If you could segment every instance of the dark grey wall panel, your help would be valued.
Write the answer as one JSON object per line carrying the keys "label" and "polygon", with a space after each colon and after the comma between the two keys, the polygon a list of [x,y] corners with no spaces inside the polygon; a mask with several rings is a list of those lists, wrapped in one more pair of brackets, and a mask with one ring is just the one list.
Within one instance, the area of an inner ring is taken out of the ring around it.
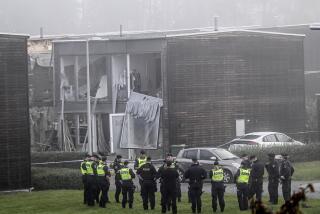
{"label": "dark grey wall panel", "polygon": [[27,37],[21,36],[0,35],[0,122],[0,190],[25,189],[30,187],[31,172],[30,171],[30,147],[29,124],[28,95],[27,53],[27,45],[26,41]]}
{"label": "dark grey wall panel", "polygon": [[180,144],[184,143],[190,146],[215,146],[226,142],[235,137],[235,119],[246,119],[246,131],[278,131],[288,133],[293,133],[304,130],[305,109],[304,105],[303,50],[303,37],[245,32],[222,33],[169,38],[167,45],[167,76],[169,132],[170,144]]}

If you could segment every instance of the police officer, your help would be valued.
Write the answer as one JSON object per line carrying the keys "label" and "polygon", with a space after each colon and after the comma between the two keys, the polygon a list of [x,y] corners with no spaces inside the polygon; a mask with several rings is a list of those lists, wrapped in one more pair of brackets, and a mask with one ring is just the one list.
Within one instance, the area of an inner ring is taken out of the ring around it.
{"label": "police officer", "polygon": [[[146,153],[144,150],[141,150],[140,153],[140,157],[136,158],[135,161],[134,165],[134,169],[137,170],[146,163],[147,158]],[[139,181],[140,189],[142,189],[142,181],[139,177]],[[142,192],[140,192],[141,198],[142,196]]]}
{"label": "police officer", "polygon": [[269,198],[269,202],[272,204],[278,204],[278,195],[279,177],[279,164],[276,160],[275,162],[275,155],[274,153],[270,153],[269,155],[268,153],[268,159],[269,159],[266,165],[265,166],[266,169],[268,174],[268,186]]}
{"label": "police officer", "polygon": [[191,160],[194,162],[192,164],[187,170],[184,175],[185,178],[190,180],[189,181],[190,195],[192,206],[192,212],[195,213],[201,213],[202,204],[201,199],[203,183],[203,180],[207,177],[207,173],[199,164],[198,160],[195,158]]}
{"label": "police officer", "polygon": [[88,187],[87,182],[87,171],[86,164],[90,159],[90,155],[87,154],[84,160],[81,162],[80,167],[81,172],[82,176],[82,180],[84,188],[83,200],[83,204],[87,204]]}
{"label": "police officer", "polygon": [[168,206],[168,204],[171,204],[172,208],[172,213],[175,214],[177,213],[176,196],[176,191],[177,186],[176,185],[176,181],[179,177],[179,173],[177,171],[175,167],[170,160],[166,160],[166,167],[159,168],[158,173],[160,177],[162,184],[162,188],[161,192],[162,196],[162,200],[161,204],[162,208],[162,213],[166,213]]}
{"label": "police officer", "polygon": [[[163,181],[161,177],[163,171],[167,166],[167,161],[166,158],[163,162],[163,165],[159,167],[159,168],[157,172],[156,179],[159,179],[160,187],[161,201],[160,199],[161,207],[164,202],[164,200],[165,194],[164,196],[165,191],[164,193],[164,188]],[[168,211],[170,210],[170,205],[167,205]]]}
{"label": "police officer", "polygon": [[[168,153],[167,156],[167,158],[166,159],[170,161],[172,161],[173,165],[177,170],[179,174],[179,171],[181,171],[177,162],[173,156],[172,153]],[[182,178],[179,177],[179,179],[177,179],[177,201],[180,202],[181,202],[181,195],[182,197],[181,190],[181,182]]]}
{"label": "police officer", "polygon": [[225,189],[224,182],[224,173],[223,169],[219,166],[219,162],[215,160],[213,169],[209,172],[209,177],[211,178],[212,190],[211,189],[212,197],[212,204],[213,212],[216,212],[217,210],[217,200],[219,200],[219,204],[221,212],[224,212],[225,205],[224,196]]}
{"label": "police officer", "polygon": [[249,165],[250,165],[249,161],[242,161],[240,167],[236,173],[234,179],[236,182],[237,191],[237,195],[239,207],[241,211],[246,210],[248,210],[248,205],[249,187],[248,188],[249,183],[250,171]]}
{"label": "police officer", "polygon": [[280,165],[280,178],[282,185],[282,187],[283,197],[285,201],[289,201],[291,196],[291,178],[294,172],[294,169],[290,161],[288,160],[289,156],[288,154],[282,154],[283,160]]}
{"label": "police officer", "polygon": [[147,157],[147,159],[146,163],[137,170],[137,174],[142,181],[141,192],[142,197],[143,201],[143,206],[144,210],[148,210],[148,201],[150,201],[150,206],[151,210],[154,210],[155,206],[155,201],[156,181],[155,183],[157,171],[151,162],[151,157]]}
{"label": "police officer", "polygon": [[[115,169],[114,170],[115,175],[117,174],[119,170],[123,167],[123,164],[121,160],[122,160],[122,156],[121,155],[117,155],[112,165],[111,164],[111,168]],[[116,186],[115,195],[115,200],[118,204],[120,202],[119,198],[121,191],[121,184],[119,176],[115,176],[115,188]]]}
{"label": "police officer", "polygon": [[134,187],[133,180],[131,180],[135,178],[135,175],[131,168],[130,170],[127,163],[130,163],[126,160],[124,163],[123,168],[120,169],[116,175],[121,182],[122,192],[123,197],[122,202],[122,207],[125,208],[127,203],[129,204],[129,209],[133,208],[134,192]]}
{"label": "police officer", "polygon": [[250,156],[250,158],[252,164],[251,169],[249,183],[249,199],[256,195],[256,199],[257,201],[261,201],[262,197],[263,187],[263,182],[264,168],[264,164],[260,161],[259,161],[255,155]]}
{"label": "police officer", "polygon": [[[106,158],[104,156],[99,162],[99,163],[97,167],[97,181],[98,187],[101,192],[101,196],[99,202],[99,206],[103,208],[107,207],[105,206],[108,200],[108,192],[110,184],[109,181],[110,173],[108,167],[105,162],[106,162]],[[99,193],[98,196],[99,198]]]}
{"label": "police officer", "polygon": [[141,150],[140,153],[140,157],[136,158],[134,166],[134,169],[138,170],[141,166],[145,164],[147,160],[146,152],[143,150]]}
{"label": "police officer", "polygon": [[96,184],[97,168],[96,161],[98,157],[96,155],[92,155],[94,156],[91,156],[89,161],[86,162],[87,180],[88,193],[87,196],[87,202],[88,206],[94,206],[95,202],[94,202],[97,190],[96,189]]}

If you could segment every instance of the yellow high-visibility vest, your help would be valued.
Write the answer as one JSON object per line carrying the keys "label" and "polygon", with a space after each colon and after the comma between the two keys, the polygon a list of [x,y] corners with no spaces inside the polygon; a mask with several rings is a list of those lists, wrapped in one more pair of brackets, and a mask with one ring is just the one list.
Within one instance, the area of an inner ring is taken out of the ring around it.
{"label": "yellow high-visibility vest", "polygon": [[130,174],[130,169],[128,168],[123,168],[119,170],[120,176],[121,176],[121,180],[124,181],[131,180],[132,178]]}
{"label": "yellow high-visibility vest", "polygon": [[221,168],[217,168],[219,169],[212,169],[212,178],[211,176],[212,181],[216,182],[220,182],[224,180],[224,178],[223,169]]}
{"label": "yellow high-visibility vest", "polygon": [[138,168],[139,168],[145,164],[147,160],[147,157],[143,158],[139,157],[141,158],[138,158]]}
{"label": "yellow high-visibility vest", "polygon": [[86,169],[88,175],[94,175],[94,172],[92,166],[93,162],[91,161],[87,161],[86,163],[86,167],[87,171]]}
{"label": "yellow high-visibility vest", "polygon": [[80,165],[81,174],[84,175],[85,175],[87,174],[87,170],[86,170],[82,168],[83,164],[86,164],[87,161],[82,161]]}
{"label": "yellow high-visibility vest", "polygon": [[105,164],[103,162],[99,162],[99,165],[97,167],[97,175],[100,176],[105,176],[105,171],[104,170]]}
{"label": "yellow high-visibility vest", "polygon": [[240,168],[240,174],[237,180],[238,183],[243,183],[248,184],[249,182],[250,173],[250,169],[246,169]]}

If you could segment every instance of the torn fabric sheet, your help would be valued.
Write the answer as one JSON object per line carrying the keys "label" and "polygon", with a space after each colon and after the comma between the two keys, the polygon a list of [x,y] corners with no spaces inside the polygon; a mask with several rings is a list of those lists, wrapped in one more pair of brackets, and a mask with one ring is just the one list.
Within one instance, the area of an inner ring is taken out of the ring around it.
{"label": "torn fabric sheet", "polygon": [[141,94],[134,92],[132,92],[129,100],[126,107],[126,112],[123,123],[122,128],[120,144],[120,148],[127,148],[125,149],[134,148],[153,149],[157,149],[158,145],[158,141],[160,121],[160,110],[163,105],[162,99]]}
{"label": "torn fabric sheet", "polygon": [[152,122],[156,119],[156,115],[159,109],[159,108],[163,106],[163,102],[162,99],[145,95],[140,93],[132,92],[129,100],[127,103],[126,109],[126,113],[131,115],[132,117],[137,118],[142,118],[147,122]]}

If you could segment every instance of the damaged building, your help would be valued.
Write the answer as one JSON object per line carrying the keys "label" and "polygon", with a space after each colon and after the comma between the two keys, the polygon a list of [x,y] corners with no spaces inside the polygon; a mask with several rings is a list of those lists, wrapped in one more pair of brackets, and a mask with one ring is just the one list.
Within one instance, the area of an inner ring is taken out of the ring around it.
{"label": "damaged building", "polygon": [[[60,148],[67,151],[78,149],[100,151],[127,152],[121,148],[131,149],[140,148],[170,150],[170,145],[203,146],[216,146],[224,143],[245,132],[260,131],[276,131],[288,133],[303,131],[305,127],[304,70],[303,35],[244,30],[216,31],[180,31],[115,35],[91,36],[53,41],[53,104],[58,120],[58,139]],[[92,148],[87,147],[88,137],[93,141]],[[130,121],[129,117],[136,118],[135,122]],[[132,142],[141,139],[146,142]],[[92,126],[89,132],[87,126]],[[141,116],[145,119],[138,121]]]}

